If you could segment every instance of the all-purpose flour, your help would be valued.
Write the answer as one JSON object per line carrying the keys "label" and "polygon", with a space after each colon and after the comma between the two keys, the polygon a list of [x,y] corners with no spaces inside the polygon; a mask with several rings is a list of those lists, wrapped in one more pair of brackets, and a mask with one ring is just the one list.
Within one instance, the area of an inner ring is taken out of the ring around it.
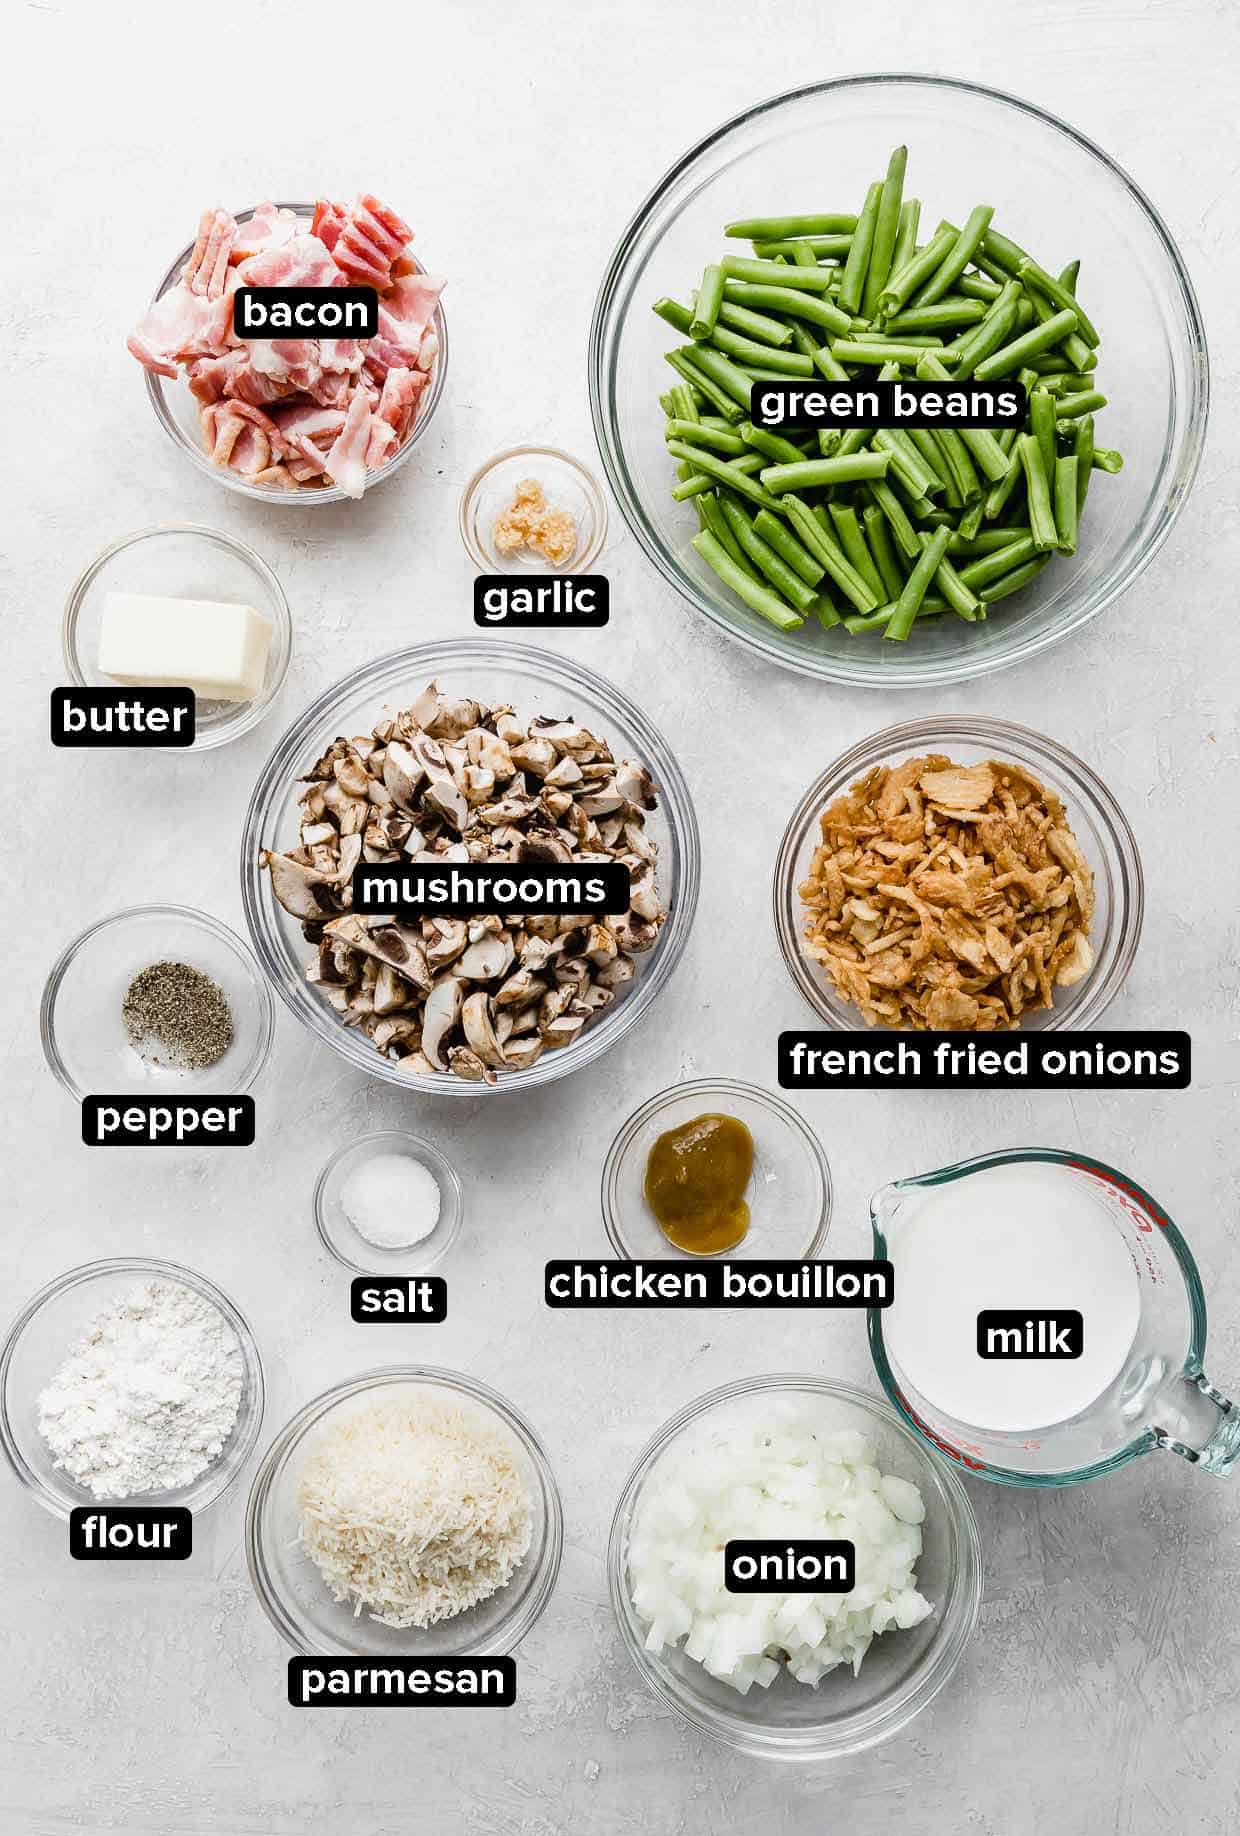
{"label": "all-purpose flour", "polygon": [[138,1287],[99,1313],[38,1400],[38,1427],[58,1466],[100,1499],[176,1489],[192,1482],[219,1456],[237,1418],[243,1382],[243,1358],[236,1332],[208,1298],[181,1284],[157,1279]]}

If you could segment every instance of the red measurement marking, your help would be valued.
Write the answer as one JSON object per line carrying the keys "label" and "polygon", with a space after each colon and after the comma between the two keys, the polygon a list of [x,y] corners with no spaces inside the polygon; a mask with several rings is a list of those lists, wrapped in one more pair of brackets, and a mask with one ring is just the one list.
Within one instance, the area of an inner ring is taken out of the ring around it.
{"label": "red measurement marking", "polygon": [[897,1390],[896,1398],[912,1422],[925,1437],[940,1451],[958,1463],[974,1471],[980,1472],[986,1470],[986,1462],[973,1459],[941,1438],[930,1425],[923,1420],[909,1404],[903,1393]]}
{"label": "red measurement marking", "polygon": [[1123,1209],[1141,1231],[1148,1232],[1152,1230],[1151,1217],[1161,1228],[1166,1228],[1170,1222],[1169,1218],[1137,1188],[1119,1176],[1082,1162],[1070,1160],[1068,1164],[1112,1187],[1119,1193]]}

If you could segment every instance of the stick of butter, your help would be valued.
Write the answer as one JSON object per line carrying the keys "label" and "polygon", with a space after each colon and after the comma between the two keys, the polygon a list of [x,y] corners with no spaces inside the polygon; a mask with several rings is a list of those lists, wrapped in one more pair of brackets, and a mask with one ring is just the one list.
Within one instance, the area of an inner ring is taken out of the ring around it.
{"label": "stick of butter", "polygon": [[262,688],[272,636],[272,624],[252,607],[230,603],[110,591],[105,597],[101,620],[98,657],[99,672],[130,686],[189,686],[199,698],[237,702],[253,700]]}

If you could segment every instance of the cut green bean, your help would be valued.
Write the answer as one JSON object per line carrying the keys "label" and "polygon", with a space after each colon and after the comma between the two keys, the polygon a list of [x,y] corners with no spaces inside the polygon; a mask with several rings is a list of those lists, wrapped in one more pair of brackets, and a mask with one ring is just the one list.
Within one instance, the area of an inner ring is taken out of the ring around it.
{"label": "cut green bean", "polygon": [[879,310],[884,317],[889,317],[901,308],[910,298],[914,292],[941,264],[959,232],[953,224],[942,221],[931,240],[891,274],[879,298]]}
{"label": "cut green bean", "polygon": [[692,540],[692,545],[722,581],[751,609],[784,631],[795,631],[804,624],[803,617],[780,599],[777,593],[765,586],[737,564],[710,529],[702,529]]}
{"label": "cut green bean", "polygon": [[679,418],[670,418],[665,427],[665,439],[674,439],[703,446],[731,457],[744,455],[747,449],[745,440],[737,433],[704,425],[700,420],[689,421]]}
{"label": "cut green bean", "polygon": [[729,462],[713,454],[677,440],[667,441],[668,452],[675,458],[691,462],[697,472],[703,473],[743,495],[763,508],[777,509],[777,501],[770,492],[739,468],[742,462]]}
{"label": "cut green bean", "polygon": [[695,500],[699,515],[705,526],[728,553],[736,564],[748,573],[753,571],[743,551],[736,542],[722,510],[718,497],[715,493],[701,495]]}
{"label": "cut green bean", "polygon": [[766,467],[760,475],[763,486],[770,491],[796,491],[884,477],[888,469],[889,458],[888,454],[861,452],[843,457],[810,460]]}
{"label": "cut green bean", "polygon": [[747,413],[749,408],[751,395],[751,378],[726,355],[709,344],[692,344],[681,349],[680,355],[695,371],[713,381],[719,389],[729,396]]}
{"label": "cut green bean", "polygon": [[[980,593],[989,584],[1035,556],[1038,552],[1031,536],[1025,535],[1010,541],[1005,539],[1002,546],[965,564],[958,569],[960,579],[975,592]],[[1009,532],[994,532],[1005,537]]]}
{"label": "cut green bean", "polygon": [[856,215],[828,213],[742,219],[725,225],[724,234],[730,238],[749,240],[778,240],[818,235],[850,234],[857,227]]}
{"label": "cut green bean", "polygon": [[1053,477],[1056,453],[1056,414],[1054,397],[1043,389],[1035,389],[1029,399],[1029,414],[1030,430],[1037,440],[1044,470],[1048,479]]}
{"label": "cut green bean", "polygon": [[913,296],[912,305],[923,306],[932,304],[950,290],[972,260],[989,225],[993,212],[992,206],[978,206],[973,209],[939,265]]}
{"label": "cut green bean", "polygon": [[1073,450],[1078,462],[1077,477],[1077,507],[1078,523],[1088,489],[1094,451],[1094,424],[1092,415],[1085,415],[1076,425],[1073,438]]}
{"label": "cut green bean", "polygon": [[874,481],[866,487],[872,500],[881,510],[889,524],[898,547],[908,560],[915,560],[920,552],[920,539],[896,495],[884,481]]}
{"label": "cut green bean", "polygon": [[895,337],[922,332],[938,332],[962,326],[972,329],[985,319],[988,307],[982,302],[968,299],[940,300],[931,305],[906,308],[886,320],[884,330]]}
{"label": "cut green bean", "polygon": [[747,337],[724,325],[716,325],[709,335],[708,344],[739,363],[755,364],[777,374],[807,378],[812,376],[814,367],[811,359],[797,352],[773,347]]}
{"label": "cut green bean", "polygon": [[943,494],[946,488],[941,478],[928,468],[907,434],[900,430],[880,428],[873,434],[872,445],[876,450],[888,452],[890,460],[890,469],[894,479],[898,480],[915,501]]}
{"label": "cut green bean", "polygon": [[867,546],[856,512],[848,505],[830,503],[828,509],[838,542],[847,559],[875,596],[876,601],[881,601],[885,591],[882,577]]}
{"label": "cut green bean", "polygon": [[1076,324],[1076,314],[1069,309],[1054,314],[1052,318],[1032,328],[985,359],[975,368],[974,375],[978,382],[1008,375],[1020,368],[1026,359],[1048,349],[1059,341]]}
{"label": "cut green bean", "polygon": [[[881,343],[876,335],[867,339],[849,339],[839,338],[831,340],[831,349],[837,360],[845,364],[880,365],[889,361],[914,367],[929,347],[925,344],[906,340],[885,339]],[[943,349],[941,341],[936,341],[935,349]]]}
{"label": "cut green bean", "polygon": [[1042,553],[987,587],[983,595],[983,604],[989,606],[1018,591],[1031,582],[1051,560],[1050,554]]}
{"label": "cut green bean", "polygon": [[726,281],[724,297],[738,304],[782,313],[811,322],[836,335],[845,335],[851,330],[851,318],[833,302],[813,293],[801,292],[791,287],[775,287],[752,282]]}
{"label": "cut green bean", "polygon": [[666,360],[680,376],[696,387],[724,418],[732,422],[738,422],[744,417],[748,403],[744,409],[709,378],[701,373],[680,350],[663,353]]}
{"label": "cut green bean", "polygon": [[826,292],[830,285],[830,270],[821,267],[805,268],[781,264],[780,261],[738,257],[729,255],[724,257],[721,265],[725,281],[739,281],[796,290]]}
{"label": "cut green bean", "polygon": [[725,297],[720,305],[718,319],[719,323],[756,341],[778,347],[787,346],[792,340],[792,327],[767,314],[752,310]]}
{"label": "cut green bean", "polygon": [[763,509],[757,513],[753,523],[754,531],[763,538],[810,588],[816,588],[826,572],[824,566],[797,538],[777,516]]}
{"label": "cut green bean", "polygon": [[915,254],[920,217],[920,202],[915,199],[907,199],[901,205],[899,223],[895,245],[892,255],[890,272],[895,273]]}
{"label": "cut green bean", "polygon": [[1093,468],[1112,474],[1118,473],[1122,469],[1123,463],[1122,455],[1114,449],[1095,447],[1093,451],[1091,461]]}
{"label": "cut green bean", "polygon": [[742,421],[738,430],[743,442],[770,461],[777,463],[800,463],[805,457],[804,452],[795,443],[772,430],[756,426],[751,421]]}
{"label": "cut green bean", "polygon": [[1075,328],[1088,346],[1096,349],[1100,342],[1100,337],[1072,292],[1027,256],[1020,264],[1017,274],[1028,286],[1044,294],[1056,306],[1073,312],[1077,323]]}
{"label": "cut green bean", "polygon": [[782,597],[804,615],[812,609],[815,595],[787,564],[780,555],[756,530],[741,505],[735,498],[725,495],[721,501],[723,512],[737,541],[748,557]]}
{"label": "cut green bean", "polygon": [[1058,417],[1067,418],[1096,413],[1107,405],[1107,397],[1095,390],[1059,396],[1055,404],[1055,411]]}
{"label": "cut green bean", "polygon": [[915,622],[918,611],[945,556],[949,532],[944,528],[940,528],[924,540],[920,553],[904,585],[884,634],[885,639],[891,641],[906,641]]}
{"label": "cut green bean", "polygon": [[691,337],[698,341],[708,339],[715,328],[723,295],[723,272],[720,264],[708,264],[704,271],[702,282],[696,294],[690,328]]}
{"label": "cut green bean", "polygon": [[870,612],[878,602],[878,598],[844,555],[823,524],[801,499],[792,494],[786,494],[782,500],[782,508],[806,547],[819,559],[833,582],[858,611]]}
{"label": "cut green bean", "polygon": [[877,219],[884,188],[881,180],[870,186],[855,230],[845,266],[839,294],[839,306],[853,316],[860,312],[866,276],[869,265]]}
{"label": "cut green bean", "polygon": [[864,278],[860,309],[863,316],[871,320],[877,312],[880,294],[890,275],[897,238],[899,233],[904,181],[907,163],[907,146],[898,146],[891,154],[882,187],[874,227],[872,244]]}
{"label": "cut green bean", "polygon": [[842,260],[846,258],[852,239],[852,232],[792,239],[752,239],[754,256],[760,259],[786,258],[791,261],[816,265],[821,260]]}
{"label": "cut green bean", "polygon": [[1075,553],[1078,533],[1077,470],[1078,462],[1075,454],[1057,456],[1054,463],[1053,508],[1060,552],[1070,555]]}
{"label": "cut green bean", "polygon": [[[1083,371],[1091,371],[1097,365],[1097,353],[1081,336],[1078,330],[1074,329],[1066,334],[1059,347],[1071,366]],[[1028,301],[1037,320],[1045,323],[1054,316],[1055,306],[1047,296],[1035,288],[1026,286],[1024,296]],[[1072,310],[1077,311],[1074,296],[1069,292],[1067,297],[1072,303]]]}
{"label": "cut green bean", "polygon": [[889,525],[879,506],[871,502],[861,513],[867,543],[882,581],[885,596],[892,600],[898,599],[903,583],[903,574],[892,545]]}
{"label": "cut green bean", "polygon": [[983,614],[980,600],[953,565],[945,551],[934,576],[934,580],[951,610],[960,618],[967,622],[976,622]]}
{"label": "cut green bean", "polygon": [[1050,484],[1043,463],[1039,444],[1034,434],[1024,433],[1018,441],[1016,449],[1024,473],[1029,510],[1029,520],[1035,546],[1041,551],[1057,547],[1058,537],[1050,494]]}

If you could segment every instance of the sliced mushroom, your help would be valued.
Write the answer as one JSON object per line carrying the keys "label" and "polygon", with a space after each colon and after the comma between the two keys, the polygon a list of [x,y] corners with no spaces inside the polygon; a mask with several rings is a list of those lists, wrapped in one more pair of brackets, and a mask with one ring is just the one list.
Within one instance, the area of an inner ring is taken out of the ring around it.
{"label": "sliced mushroom", "polygon": [[318,869],[306,866],[278,853],[268,850],[260,858],[271,874],[273,891],[280,905],[293,916],[304,919],[313,919],[331,916],[339,909],[327,875]]}
{"label": "sliced mushroom", "polygon": [[517,1070],[529,1068],[541,1055],[545,1048],[542,1038],[535,1033],[517,1038],[510,1038],[505,1047],[505,1060],[506,1068]]}
{"label": "sliced mushroom", "polygon": [[453,976],[476,981],[492,981],[505,974],[513,962],[515,954],[511,940],[506,935],[488,936],[470,945],[452,967]]}
{"label": "sliced mushroom", "polygon": [[484,1065],[498,1067],[504,1064],[504,1052],[495,1034],[491,1016],[489,996],[480,989],[467,997],[462,1008],[462,1023],[467,1042]]}
{"label": "sliced mushroom", "polygon": [[435,984],[427,998],[423,1012],[422,1039],[422,1050],[435,1068],[441,1070],[445,1069],[442,1046],[460,1018],[463,1001],[463,989],[460,981],[450,975]]}
{"label": "sliced mushroom", "polygon": [[452,1073],[466,1081],[476,1082],[483,1081],[493,1085],[497,1081],[494,1070],[487,1066],[471,1049],[457,1046],[451,1048],[448,1053],[448,1068]]}

